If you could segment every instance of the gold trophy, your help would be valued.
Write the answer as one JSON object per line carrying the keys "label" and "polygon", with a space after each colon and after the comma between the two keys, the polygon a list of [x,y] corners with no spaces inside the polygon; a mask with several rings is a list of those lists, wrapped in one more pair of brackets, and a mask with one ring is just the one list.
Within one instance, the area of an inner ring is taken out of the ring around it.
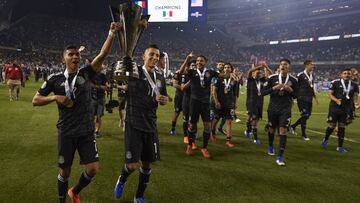
{"label": "gold trophy", "polygon": [[143,31],[147,26],[150,15],[142,15],[142,8],[131,1],[126,1],[128,2],[112,5],[110,5],[110,10],[113,22],[120,22],[122,25],[122,27],[117,33],[121,50],[122,60],[116,62],[115,70],[113,75],[113,79],[118,80],[127,81],[129,77],[139,78],[138,68],[136,63],[133,59],[134,52]]}

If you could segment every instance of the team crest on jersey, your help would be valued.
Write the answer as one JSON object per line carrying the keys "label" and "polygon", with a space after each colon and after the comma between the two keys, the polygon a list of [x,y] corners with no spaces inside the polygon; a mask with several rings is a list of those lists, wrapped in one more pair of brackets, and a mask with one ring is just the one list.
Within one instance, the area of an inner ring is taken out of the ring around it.
{"label": "team crest on jersey", "polygon": [[65,85],[65,82],[63,82],[59,85],[62,87],[66,86]]}
{"label": "team crest on jersey", "polygon": [[268,84],[268,82],[266,82],[262,84],[264,85],[262,86],[267,86]]}
{"label": "team crest on jersey", "polygon": [[47,83],[46,81],[42,84],[41,89],[44,89],[46,87]]}
{"label": "team crest on jersey", "polygon": [[126,159],[131,159],[132,157],[132,153],[129,151],[127,151],[126,154]]}
{"label": "team crest on jersey", "polygon": [[290,81],[289,80],[287,84],[290,86],[292,85],[292,82]]}
{"label": "team crest on jersey", "polygon": [[209,78],[210,77],[210,73],[208,72],[206,72],[205,75],[205,77]]}
{"label": "team crest on jersey", "polygon": [[76,83],[80,85],[81,85],[85,83],[85,80],[82,76],[78,76],[77,79]]}

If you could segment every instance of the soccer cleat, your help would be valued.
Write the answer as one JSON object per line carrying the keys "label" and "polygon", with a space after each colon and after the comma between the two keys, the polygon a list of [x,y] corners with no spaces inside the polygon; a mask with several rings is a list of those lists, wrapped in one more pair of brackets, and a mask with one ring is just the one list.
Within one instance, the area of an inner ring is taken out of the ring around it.
{"label": "soccer cleat", "polygon": [[328,140],[323,139],[322,144],[321,142],[321,147],[324,148],[326,148],[328,144]]}
{"label": "soccer cleat", "polygon": [[147,203],[147,202],[143,197],[139,197],[139,198],[134,197],[134,201],[132,202],[137,203]]}
{"label": "soccer cleat", "polygon": [[280,166],[285,166],[285,161],[284,163],[281,156],[277,156],[276,159],[276,163]]}
{"label": "soccer cleat", "polygon": [[296,129],[292,126],[289,127],[290,130],[292,135],[297,135]]}
{"label": "soccer cleat", "polygon": [[226,145],[230,148],[232,148],[236,146],[230,142],[232,141],[226,141]]}
{"label": "soccer cleat", "polygon": [[189,143],[189,139],[188,136],[184,136],[183,143],[188,144]]}
{"label": "soccer cleat", "polygon": [[119,177],[115,186],[114,191],[114,195],[116,199],[120,199],[123,193],[124,187],[125,187],[125,183],[121,183],[120,181],[120,177]]}
{"label": "soccer cleat", "polygon": [[202,148],[201,151],[203,156],[208,159],[211,157],[208,150],[206,149],[208,148]]}
{"label": "soccer cleat", "polygon": [[193,141],[192,146],[192,150],[198,149],[197,148],[197,147]]}
{"label": "soccer cleat", "polygon": [[171,130],[170,133],[171,136],[176,136],[176,131],[175,130]]}
{"label": "soccer cleat", "polygon": [[268,155],[274,156],[272,155],[275,155],[273,146],[269,146],[268,149],[268,153],[267,151]]}
{"label": "soccer cleat", "polygon": [[80,197],[79,195],[74,193],[73,190],[73,188],[70,188],[68,191],[68,195],[70,198],[72,203],[80,203]]}
{"label": "soccer cleat", "polygon": [[226,134],[223,130],[222,128],[218,128],[218,132],[219,132],[224,135],[226,135]]}
{"label": "soccer cleat", "polygon": [[303,137],[303,138],[305,141],[309,141],[311,139],[307,137]]}
{"label": "soccer cleat", "polygon": [[186,154],[190,156],[191,154],[192,156],[192,149],[193,151],[192,146],[188,145],[187,144],[186,153]]}
{"label": "soccer cleat", "polygon": [[251,134],[253,134],[249,132],[249,134],[245,129],[244,134],[246,137],[246,138],[250,139],[251,138]]}
{"label": "soccer cleat", "polygon": [[336,150],[341,153],[346,153],[349,152],[345,149],[347,148],[342,147],[337,147],[337,149]]}
{"label": "soccer cleat", "polygon": [[257,139],[253,141],[254,143],[254,144],[258,145],[262,143],[259,141],[261,140]]}
{"label": "soccer cleat", "polygon": [[212,141],[216,141],[216,134],[211,134],[210,138]]}

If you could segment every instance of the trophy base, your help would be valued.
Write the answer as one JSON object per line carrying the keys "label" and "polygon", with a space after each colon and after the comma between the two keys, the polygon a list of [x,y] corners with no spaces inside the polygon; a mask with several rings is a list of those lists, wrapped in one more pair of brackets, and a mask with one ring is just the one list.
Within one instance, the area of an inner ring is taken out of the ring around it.
{"label": "trophy base", "polygon": [[136,62],[132,61],[126,61],[126,63],[124,59],[124,61],[118,61],[113,75],[113,79],[118,81],[119,80],[124,81],[128,81],[128,80],[130,77],[139,79],[139,75],[138,68]]}

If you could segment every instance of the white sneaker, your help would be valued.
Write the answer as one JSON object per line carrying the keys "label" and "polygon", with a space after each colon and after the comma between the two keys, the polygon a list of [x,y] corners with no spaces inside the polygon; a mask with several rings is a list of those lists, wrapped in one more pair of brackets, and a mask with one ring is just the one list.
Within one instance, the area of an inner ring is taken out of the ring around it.
{"label": "white sneaker", "polygon": [[241,122],[241,121],[238,117],[235,121],[235,123],[237,123]]}
{"label": "white sneaker", "polygon": [[285,166],[285,162],[283,162],[282,157],[278,156],[276,158],[276,163],[280,166]]}
{"label": "white sneaker", "polygon": [[311,139],[307,137],[302,138],[306,141],[309,141]]}

